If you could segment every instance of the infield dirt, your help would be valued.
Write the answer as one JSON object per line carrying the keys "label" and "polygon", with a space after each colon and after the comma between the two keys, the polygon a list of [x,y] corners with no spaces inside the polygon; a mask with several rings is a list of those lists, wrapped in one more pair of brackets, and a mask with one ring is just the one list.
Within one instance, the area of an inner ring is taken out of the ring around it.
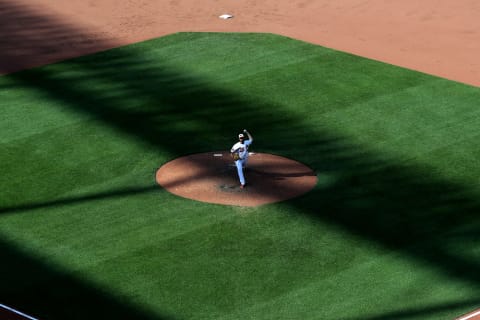
{"label": "infield dirt", "polygon": [[[26,1],[1,0],[0,5],[0,33],[2,40],[0,47],[0,73],[7,73],[90,53],[182,31],[266,32],[279,34],[400,66],[480,87],[480,18],[480,2],[473,0],[443,1],[428,0],[416,1],[348,0],[337,2],[318,0],[277,1],[273,0],[255,1],[251,0],[235,1],[229,0],[207,1],[184,0],[172,1],[160,0],[118,1],[110,0],[76,1],[36,0]],[[223,20],[218,17],[226,13],[233,15],[233,19]]]}

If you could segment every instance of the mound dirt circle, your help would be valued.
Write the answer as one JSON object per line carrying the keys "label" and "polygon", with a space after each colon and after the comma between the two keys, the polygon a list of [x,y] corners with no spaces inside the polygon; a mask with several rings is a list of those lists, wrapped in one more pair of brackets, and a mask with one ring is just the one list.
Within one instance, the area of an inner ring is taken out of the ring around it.
{"label": "mound dirt circle", "polygon": [[246,188],[241,190],[236,168],[228,152],[220,151],[188,155],[173,160],[160,167],[156,173],[156,182],[168,191],[178,196],[199,201],[226,205],[245,206],[251,207],[290,199],[301,195],[311,190],[317,184],[317,177],[314,171],[305,165],[297,161],[276,155],[260,153],[251,153],[245,173],[247,183]]}

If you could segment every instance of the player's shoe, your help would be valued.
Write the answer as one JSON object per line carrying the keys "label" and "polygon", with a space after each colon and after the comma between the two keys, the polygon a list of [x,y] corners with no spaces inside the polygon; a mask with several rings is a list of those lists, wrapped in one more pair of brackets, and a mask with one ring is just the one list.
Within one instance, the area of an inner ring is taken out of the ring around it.
{"label": "player's shoe", "polygon": [[245,184],[241,184],[240,187],[242,189],[246,188],[245,187]]}

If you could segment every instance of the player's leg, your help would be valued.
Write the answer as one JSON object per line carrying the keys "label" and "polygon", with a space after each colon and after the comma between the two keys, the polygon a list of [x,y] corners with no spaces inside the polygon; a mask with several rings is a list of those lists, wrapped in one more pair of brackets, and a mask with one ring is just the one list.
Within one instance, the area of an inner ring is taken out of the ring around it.
{"label": "player's leg", "polygon": [[243,161],[241,160],[236,160],[235,163],[241,186],[244,186],[245,184],[245,180],[243,170]]}
{"label": "player's leg", "polygon": [[243,162],[243,164],[242,165],[244,169],[247,167],[248,156],[247,156],[242,160]]}

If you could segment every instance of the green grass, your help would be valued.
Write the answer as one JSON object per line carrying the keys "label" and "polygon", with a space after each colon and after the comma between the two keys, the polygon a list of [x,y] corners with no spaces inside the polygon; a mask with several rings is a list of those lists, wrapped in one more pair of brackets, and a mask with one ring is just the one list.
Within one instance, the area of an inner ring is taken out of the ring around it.
{"label": "green grass", "polygon": [[[480,295],[479,254],[478,151],[480,89],[278,36],[263,34],[182,33],[51,65],[0,77],[1,145],[0,245],[2,249],[0,301],[44,319],[343,319],[451,319],[478,306]],[[249,128],[255,138],[254,151],[275,153],[301,161],[314,169],[320,179],[315,189],[298,199],[254,208],[230,207],[197,202],[176,197],[155,185],[155,170],[164,163],[182,155],[229,148],[240,129]]]}

